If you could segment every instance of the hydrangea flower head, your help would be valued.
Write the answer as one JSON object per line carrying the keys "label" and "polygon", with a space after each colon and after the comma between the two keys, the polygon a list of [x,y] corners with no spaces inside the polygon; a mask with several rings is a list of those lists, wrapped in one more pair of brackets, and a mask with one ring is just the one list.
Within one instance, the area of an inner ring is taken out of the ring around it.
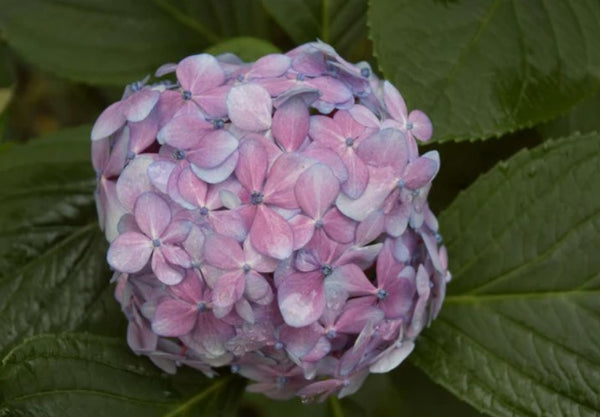
{"label": "hydrangea flower head", "polygon": [[100,223],[110,244],[107,260],[116,273],[116,297],[129,320],[128,341],[135,353],[145,355],[165,371],[173,374],[179,366],[191,366],[212,377],[224,366],[252,381],[247,389],[280,399],[297,396],[322,399],[332,394],[343,397],[356,391],[370,372],[384,373],[398,366],[410,353],[419,334],[439,312],[450,276],[436,218],[427,205],[427,195],[440,166],[439,154],[434,151],[419,155],[417,141],[428,141],[433,133],[430,120],[421,110],[408,111],[402,96],[392,84],[378,79],[366,63],[352,64],[341,58],[329,45],[315,41],[283,54],[272,54],[246,64],[233,55],[198,54],[160,68],[155,76],[165,78],[149,85],[147,79],[128,86],[122,100],[106,108],[92,129],[92,160],[98,179],[96,197]]}

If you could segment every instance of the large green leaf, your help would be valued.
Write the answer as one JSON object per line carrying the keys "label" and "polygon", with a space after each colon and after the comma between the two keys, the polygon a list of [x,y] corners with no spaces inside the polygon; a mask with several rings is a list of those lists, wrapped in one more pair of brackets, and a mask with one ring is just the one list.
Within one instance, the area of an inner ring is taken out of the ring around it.
{"label": "large green leaf", "polygon": [[235,37],[213,45],[205,51],[213,55],[217,55],[228,52],[233,53],[240,57],[244,61],[249,62],[254,61],[263,56],[268,54],[282,52],[271,43],[265,40],[251,37]]}
{"label": "large green leaf", "polygon": [[244,384],[241,379],[229,376],[213,380],[207,379],[196,371],[182,368],[175,377],[167,376],[146,359],[133,355],[121,339],[82,334],[38,336],[28,340],[11,351],[3,361],[0,371],[0,384],[1,390],[0,415],[36,417],[93,416],[130,417],[231,416],[235,409]]}
{"label": "large green leaf", "polygon": [[27,336],[45,332],[74,329],[87,319],[86,312],[106,290],[110,277],[105,259],[106,243],[103,235],[98,229],[93,199],[94,177],[89,158],[89,127],[85,126],[42,138],[27,145],[13,146],[0,154],[0,263],[0,352]]}
{"label": "large green leaf", "polygon": [[376,55],[384,74],[396,84],[411,107],[422,109],[430,115],[435,127],[434,137],[438,140],[458,140],[490,137],[539,123],[564,112],[600,86],[600,50],[597,46],[600,38],[600,3],[596,0],[537,0],[521,1],[499,0],[414,1],[406,0],[371,0],[369,15],[370,33]]}
{"label": "large green leaf", "polygon": [[596,131],[600,132],[600,100],[600,90],[593,95],[587,98],[572,109],[566,114],[541,125],[538,129],[543,136],[547,137],[555,137],[566,136],[574,132],[587,133]]}
{"label": "large green leaf", "polygon": [[445,234],[454,278],[440,316],[418,341],[413,360],[435,380],[472,405],[494,416],[597,416],[600,411],[600,261],[598,254],[600,246],[600,135],[596,133],[546,142],[530,151],[523,150],[506,162],[502,162],[465,191],[440,217],[441,229]]}
{"label": "large green leaf", "polygon": [[262,0],[264,6],[279,24],[297,44],[314,41],[318,38],[333,45],[346,58],[352,60],[365,59],[369,54],[370,45],[367,40],[366,18],[367,4],[366,0]]}
{"label": "large green leaf", "polygon": [[207,37],[184,22],[177,20],[147,0],[124,0],[116,1],[94,0],[3,0],[0,16],[0,30],[10,45],[32,63],[62,76],[81,81],[102,84],[124,84],[143,77],[165,62],[177,61],[186,55],[207,45]]}

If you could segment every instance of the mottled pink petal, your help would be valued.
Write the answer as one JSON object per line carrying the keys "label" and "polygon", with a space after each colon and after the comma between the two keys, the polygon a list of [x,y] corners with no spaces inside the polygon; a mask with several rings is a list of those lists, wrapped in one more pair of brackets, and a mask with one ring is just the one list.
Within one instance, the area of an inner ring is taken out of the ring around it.
{"label": "mottled pink petal", "polygon": [[319,51],[315,51],[311,53],[307,52],[296,54],[298,55],[293,56],[292,64],[292,68],[296,71],[300,73],[304,74],[308,76],[317,76],[323,74],[327,69],[325,61],[323,54]]}
{"label": "mottled pink petal", "polygon": [[103,169],[102,175],[107,178],[120,176],[128,160],[130,139],[129,128],[130,127],[126,126],[114,133],[115,140],[110,155],[106,164]]}
{"label": "mottled pink petal", "polygon": [[344,138],[356,138],[358,141],[366,132],[367,136],[374,132],[374,129],[366,130],[364,125],[356,121],[349,111],[337,111],[333,117],[333,120],[337,123],[341,130],[342,134]]}
{"label": "mottled pink petal", "polygon": [[363,194],[369,182],[369,170],[362,160],[361,160],[351,148],[347,148],[341,155],[342,158],[348,171],[348,178],[346,182],[342,184],[342,189],[346,195],[352,199],[357,199]]}
{"label": "mottled pink petal", "polygon": [[143,89],[134,93],[125,100],[122,107],[124,116],[131,122],[138,122],[146,119],[159,100],[160,95],[159,91],[155,91],[148,88]]}
{"label": "mottled pink petal", "polygon": [[302,151],[303,156],[308,157],[316,163],[320,162],[326,165],[331,169],[338,180],[341,183],[345,182],[348,177],[348,171],[339,155],[334,151],[328,148],[322,146],[315,142],[313,142]]}
{"label": "mottled pink petal", "polygon": [[416,293],[416,288],[413,279],[397,276],[390,276],[386,281],[384,289],[387,293],[386,297],[380,301],[379,305],[381,309],[385,314],[388,319],[402,318],[402,319],[406,320],[414,303],[414,297]]}
{"label": "mottled pink petal", "polygon": [[297,153],[284,153],[275,161],[270,170],[264,188],[264,202],[288,209],[297,209],[297,204],[294,191],[294,187],[299,177],[309,164],[307,162],[305,157]]}
{"label": "mottled pink petal", "polygon": [[159,239],[171,221],[171,211],[167,202],[157,194],[152,192],[148,192],[141,195],[137,200],[135,205],[134,214],[139,228],[148,236],[153,239]]}
{"label": "mottled pink petal", "polygon": [[227,97],[227,108],[230,119],[236,126],[244,130],[254,132],[258,132],[266,130],[270,128],[272,120],[271,112],[272,108],[271,96],[264,88],[257,84],[244,84],[233,87],[230,91]]}
{"label": "mottled pink petal", "polygon": [[383,233],[385,216],[381,210],[375,210],[364,219],[358,226],[356,230],[356,244],[360,246],[369,244],[379,237]]}
{"label": "mottled pink petal", "polygon": [[116,270],[127,273],[134,273],[140,271],[147,263],[153,250],[152,244],[148,237],[136,232],[126,232],[117,237],[111,244],[107,256],[107,260],[110,266]]}
{"label": "mottled pink petal", "polygon": [[341,288],[347,292],[351,296],[367,295],[372,293],[376,289],[359,267],[353,264],[347,264],[334,268],[334,272],[325,278],[325,291],[328,292],[330,288],[336,287]]}
{"label": "mottled pink petal", "polygon": [[306,80],[306,84],[317,89],[321,92],[320,100],[326,102],[335,104],[339,103],[343,103],[354,99],[351,90],[342,82],[334,78],[326,76]]}
{"label": "mottled pink petal", "polygon": [[255,317],[254,312],[249,302],[244,298],[240,298],[235,304],[235,310],[238,315],[248,323],[253,324],[255,323]]}
{"label": "mottled pink petal", "polygon": [[264,254],[280,260],[285,259],[291,255],[293,248],[293,232],[290,226],[285,219],[271,209],[263,205],[259,205],[256,211],[256,215],[249,234],[252,245],[260,252]]}
{"label": "mottled pink petal", "polygon": [[148,167],[147,174],[151,182],[157,189],[163,193],[167,194],[167,185],[169,177],[176,165],[175,163],[168,161],[164,160],[160,160],[154,162]]}
{"label": "mottled pink petal", "polygon": [[344,141],[345,139],[341,130],[337,123],[329,117],[318,115],[310,117],[309,136],[321,145],[333,150],[337,150]]}
{"label": "mottled pink petal", "polygon": [[340,184],[330,168],[322,164],[316,164],[300,175],[295,186],[295,194],[299,205],[306,214],[315,219],[321,219],[323,215],[330,207],[336,199],[340,189]]}
{"label": "mottled pink petal", "polygon": [[373,373],[385,373],[390,371],[402,363],[414,349],[414,342],[409,340],[405,340],[398,345],[394,345],[389,349],[383,352],[383,353],[368,369]]}
{"label": "mottled pink petal", "polygon": [[322,220],[324,225],[323,229],[330,238],[340,243],[349,243],[353,241],[355,237],[356,223],[341,213],[337,208],[333,207],[323,216]]}
{"label": "mottled pink petal", "polygon": [[207,115],[212,118],[225,118],[227,115],[227,108],[226,99],[231,87],[230,85],[225,85],[220,87],[214,88],[207,91],[203,92],[199,96],[193,95],[193,101],[198,104]]}
{"label": "mottled pink petal", "polygon": [[347,216],[357,221],[363,221],[372,211],[380,208],[385,200],[396,185],[396,181],[393,169],[388,167],[379,169],[375,168],[369,169],[369,181],[365,190],[358,199],[353,199],[344,194],[340,194],[336,200],[336,204],[339,210]]}
{"label": "mottled pink petal", "polygon": [[379,120],[371,110],[362,105],[357,104],[348,110],[349,115],[357,122],[361,125],[365,127],[375,129],[379,129],[380,124]]}
{"label": "mottled pink petal", "polygon": [[168,74],[175,72],[177,68],[177,64],[173,63],[166,63],[162,65],[155,71],[155,77],[161,77]]}
{"label": "mottled pink petal", "polygon": [[92,142],[109,136],[112,134],[125,124],[126,120],[125,116],[123,114],[121,104],[123,103],[119,101],[120,102],[113,103],[102,112],[96,121],[92,129],[91,136]]}
{"label": "mottled pink petal", "polygon": [[196,306],[180,300],[165,300],[158,305],[152,323],[152,330],[157,334],[161,336],[172,337],[177,337],[189,333],[193,328],[196,322],[196,318],[198,311]]}
{"label": "mottled pink petal", "polygon": [[272,78],[281,76],[290,68],[292,60],[288,56],[281,54],[269,54],[258,59],[253,65],[246,75],[246,78],[250,79],[255,78]]}
{"label": "mottled pink petal", "polygon": [[323,280],[323,276],[319,271],[304,273],[295,273],[286,277],[278,288],[278,304],[282,315],[286,323],[292,327],[304,327],[316,321],[322,314],[325,307],[325,298]]}
{"label": "mottled pink petal", "polygon": [[258,252],[252,245],[249,239],[247,239],[243,242],[244,258],[246,263],[254,270],[261,273],[270,273],[274,271],[278,265],[278,261],[274,259],[264,255]]}
{"label": "mottled pink petal", "polygon": [[119,200],[125,208],[132,212],[136,201],[139,196],[144,193],[152,190],[152,185],[148,176],[148,168],[156,159],[156,155],[140,155],[132,160],[125,168],[117,181],[116,190]]}
{"label": "mottled pink petal", "polygon": [[207,238],[205,246],[205,260],[212,265],[222,269],[241,269],[245,262],[244,253],[238,241],[230,237],[217,234],[213,234]]}
{"label": "mottled pink petal", "polygon": [[137,312],[137,310],[134,310],[134,319],[130,321],[127,330],[127,341],[130,348],[137,353],[146,353],[155,351],[157,345],[158,337],[151,329],[149,324],[146,324],[145,319],[141,318]]}
{"label": "mottled pink petal", "polygon": [[385,218],[385,226],[386,232],[390,235],[394,237],[398,237],[402,235],[406,229],[412,208],[409,204],[402,204],[394,208]]}
{"label": "mottled pink petal", "polygon": [[197,177],[193,172],[190,167],[186,167],[181,172],[177,181],[177,188],[181,197],[196,207],[205,207],[206,203],[206,198],[208,187],[208,185]]}
{"label": "mottled pink petal", "polygon": [[261,143],[253,139],[242,140],[239,149],[240,157],[235,173],[238,180],[249,192],[262,191],[267,170],[268,163],[266,150]]}
{"label": "mottled pink petal", "polygon": [[260,301],[263,302],[268,301],[269,293],[272,298],[272,291],[271,287],[265,278],[260,274],[254,271],[250,271],[245,274],[245,294],[251,301],[256,302]]}
{"label": "mottled pink petal", "polygon": [[427,141],[431,138],[433,131],[433,127],[431,122],[428,116],[423,112],[419,110],[412,110],[408,117],[407,127],[412,126],[410,132],[418,139],[422,141]]}
{"label": "mottled pink petal", "polygon": [[161,251],[154,251],[151,261],[152,269],[155,274],[160,281],[168,285],[173,285],[177,284],[181,282],[184,276],[183,271],[176,267],[169,265]]}
{"label": "mottled pink petal", "polygon": [[273,135],[281,147],[287,151],[292,152],[298,150],[305,140],[308,134],[310,121],[310,117],[308,109],[306,105],[301,98],[291,98],[278,108],[273,116],[272,131]]}
{"label": "mottled pink petal", "polygon": [[116,193],[116,183],[105,179],[101,179],[98,185],[100,194],[99,197],[99,206],[102,206],[102,210],[99,210],[99,220],[105,233],[106,238],[108,242],[112,242],[119,234],[118,229],[119,220],[128,212],[120,203]]}
{"label": "mottled pink petal", "polygon": [[355,246],[348,248],[336,262],[337,265],[342,265],[348,263],[352,263],[364,270],[368,269],[374,262],[382,247],[382,243],[378,243],[367,246],[357,247]]}
{"label": "mottled pink petal", "polygon": [[382,311],[362,301],[369,297],[362,297],[360,298],[352,299],[347,303],[344,311],[334,325],[338,331],[345,333],[358,334],[366,327],[369,322],[376,324],[385,318]]}
{"label": "mottled pink petal", "polygon": [[193,148],[187,152],[187,158],[190,162],[199,167],[205,169],[210,169],[215,168],[223,163],[238,147],[238,140],[232,134],[225,130],[217,130],[211,132],[197,140]]}
{"label": "mottled pink petal", "polygon": [[210,184],[216,184],[225,181],[234,171],[238,161],[239,153],[235,150],[225,161],[215,168],[203,168],[193,164],[191,166],[193,172],[202,180]]}
{"label": "mottled pink petal", "polygon": [[403,98],[397,89],[388,81],[384,81],[383,85],[384,101],[387,109],[391,117],[399,121],[404,122],[407,117],[407,109],[406,104]]}
{"label": "mottled pink petal", "polygon": [[173,118],[158,132],[157,139],[159,143],[163,144],[165,143],[179,149],[187,149],[196,148],[200,142],[201,138],[213,130],[213,125],[202,118],[198,115],[188,115],[187,114]]}
{"label": "mottled pink petal", "polygon": [[390,166],[395,168],[397,172],[403,172],[408,160],[408,152],[405,135],[400,130],[390,128],[379,131],[361,142],[357,149],[357,153],[364,163],[377,167],[381,167]]}
{"label": "mottled pink petal", "polygon": [[216,307],[227,307],[232,305],[243,296],[245,281],[244,274],[241,269],[226,273],[219,277],[213,289],[213,302]]}
{"label": "mottled pink petal", "polygon": [[185,250],[177,246],[166,244],[164,244],[159,247],[159,249],[170,264],[177,265],[187,268],[191,268],[191,259]]}
{"label": "mottled pink petal", "polygon": [[177,78],[184,90],[188,90],[196,94],[200,93],[221,85],[225,80],[225,75],[217,60],[212,56],[208,54],[200,54],[185,58],[178,63],[176,71]]}
{"label": "mottled pink petal", "polygon": [[403,179],[406,186],[411,189],[417,189],[424,186],[433,180],[439,169],[439,153],[436,151],[430,151],[408,164],[402,179]]}
{"label": "mottled pink petal", "polygon": [[315,229],[315,221],[311,218],[300,214],[293,217],[288,221],[293,231],[294,240],[294,244],[293,249],[297,250],[303,247],[310,241],[313,236]]}
{"label": "mottled pink petal", "polygon": [[229,210],[224,210],[220,211],[213,211],[209,213],[209,221],[216,232],[222,235],[228,236],[240,242],[246,238],[248,233],[248,229],[242,217],[237,211]]}

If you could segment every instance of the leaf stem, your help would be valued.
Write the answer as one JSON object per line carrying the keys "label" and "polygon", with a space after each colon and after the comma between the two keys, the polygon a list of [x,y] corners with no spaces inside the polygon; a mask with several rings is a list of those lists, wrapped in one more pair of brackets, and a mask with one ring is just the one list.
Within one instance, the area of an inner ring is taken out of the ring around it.
{"label": "leaf stem", "polygon": [[231,379],[231,377],[224,377],[216,381],[207,388],[191,398],[179,406],[163,416],[164,417],[175,417],[181,415],[185,415],[185,412],[191,407],[203,399],[214,391],[218,390],[223,385]]}
{"label": "leaf stem", "polygon": [[344,417],[344,413],[339,400],[336,396],[331,396],[329,399],[330,404],[333,412],[333,417]]}
{"label": "leaf stem", "polygon": [[171,4],[166,0],[153,0],[154,4],[168,14],[177,21],[191,29],[199,33],[207,40],[212,43],[220,42],[221,38],[215,33],[196,20],[187,15],[176,7]]}

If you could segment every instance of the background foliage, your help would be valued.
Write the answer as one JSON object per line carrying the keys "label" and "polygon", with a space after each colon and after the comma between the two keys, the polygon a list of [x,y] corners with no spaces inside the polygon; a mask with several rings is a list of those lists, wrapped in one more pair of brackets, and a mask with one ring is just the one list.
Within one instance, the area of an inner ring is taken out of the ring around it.
{"label": "background foliage", "polygon": [[[595,0],[535,0],[524,2],[505,0],[370,0],[0,0],[0,359],[0,415],[5,416],[280,416],[484,416],[596,416],[600,414],[600,187],[600,4]],[[350,61],[366,60],[401,90],[410,108],[424,109],[435,123],[434,143],[425,147],[440,149],[443,165],[429,200],[439,215],[454,275],[440,318],[421,336],[410,360],[388,375],[371,376],[359,393],[348,399],[302,406],[298,401],[276,402],[243,392],[244,381],[226,374],[212,381],[184,368],[175,376],[165,376],[147,360],[131,354],[124,338],[125,321],[113,299],[105,257],[106,245],[96,223],[93,202],[94,179],[89,158],[89,126],[104,107],[119,98],[124,85],[153,72],[158,65],[201,51],[238,53],[246,61],[318,38],[331,44]]]}

